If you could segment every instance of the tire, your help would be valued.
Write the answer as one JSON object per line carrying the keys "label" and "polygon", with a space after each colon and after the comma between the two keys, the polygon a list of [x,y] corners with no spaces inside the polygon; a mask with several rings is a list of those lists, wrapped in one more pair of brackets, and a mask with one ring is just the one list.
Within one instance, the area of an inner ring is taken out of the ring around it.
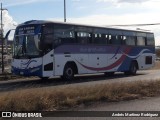
{"label": "tire", "polygon": [[136,62],[132,62],[130,66],[129,71],[127,71],[126,70],[125,75],[136,75],[137,69],[137,67]]}
{"label": "tire", "polygon": [[65,80],[73,80],[74,78],[75,70],[74,72],[74,67],[72,65],[68,64],[66,65],[65,65],[63,73],[63,76],[61,78]]}

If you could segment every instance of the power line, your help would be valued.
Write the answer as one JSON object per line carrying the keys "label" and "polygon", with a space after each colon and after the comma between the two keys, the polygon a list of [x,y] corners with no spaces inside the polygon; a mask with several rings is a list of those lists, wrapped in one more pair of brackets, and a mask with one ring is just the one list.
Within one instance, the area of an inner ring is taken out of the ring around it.
{"label": "power line", "polygon": [[130,24],[118,25],[107,25],[110,26],[120,26],[124,27],[133,26],[147,26],[160,25],[160,23],[151,23],[149,24]]}

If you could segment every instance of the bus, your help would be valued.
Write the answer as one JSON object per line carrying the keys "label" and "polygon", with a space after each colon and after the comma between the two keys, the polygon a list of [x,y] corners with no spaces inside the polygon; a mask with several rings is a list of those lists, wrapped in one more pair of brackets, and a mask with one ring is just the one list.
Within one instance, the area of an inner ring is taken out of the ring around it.
{"label": "bus", "polygon": [[14,38],[12,67],[11,70],[13,74],[25,76],[37,76],[41,78],[45,79],[56,76],[61,76],[64,80],[69,80],[73,79],[76,74],[84,74],[105,73],[105,75],[112,75],[116,72],[123,72],[128,75],[136,75],[137,70],[141,70],[148,69],[154,66],[155,62],[155,48],[154,33],[147,31],[133,30],[129,30],[125,29],[104,27],[98,26],[86,25],[58,22],[39,20],[31,20],[33,21],[28,21],[21,24],[16,28]]}

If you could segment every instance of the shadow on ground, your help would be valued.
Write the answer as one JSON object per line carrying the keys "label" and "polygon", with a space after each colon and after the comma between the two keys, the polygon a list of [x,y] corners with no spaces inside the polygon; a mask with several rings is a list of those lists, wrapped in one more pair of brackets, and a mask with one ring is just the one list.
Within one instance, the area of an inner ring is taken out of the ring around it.
{"label": "shadow on ground", "polygon": [[[23,80],[13,80],[15,81],[10,80],[6,82],[0,82],[0,92],[10,91],[22,89],[35,88],[47,87],[52,86],[57,86],[71,84],[82,83],[96,81],[100,81],[113,80],[119,78],[128,77],[132,77],[130,76],[125,75],[122,73],[117,73],[112,76],[106,76],[103,74],[90,75],[76,76],[74,80],[69,80],[71,81],[64,80],[60,78],[51,78],[47,80],[43,80],[38,78],[27,78]],[[136,76],[144,75],[148,73],[138,73]]]}

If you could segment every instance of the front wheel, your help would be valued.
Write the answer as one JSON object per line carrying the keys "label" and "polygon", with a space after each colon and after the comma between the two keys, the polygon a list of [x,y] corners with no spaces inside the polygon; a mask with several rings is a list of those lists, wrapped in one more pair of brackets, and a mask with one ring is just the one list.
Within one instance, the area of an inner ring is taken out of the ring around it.
{"label": "front wheel", "polygon": [[74,70],[74,69],[72,65],[68,64],[64,67],[64,69],[62,79],[66,80],[70,80],[74,79],[74,73],[75,75]]}

